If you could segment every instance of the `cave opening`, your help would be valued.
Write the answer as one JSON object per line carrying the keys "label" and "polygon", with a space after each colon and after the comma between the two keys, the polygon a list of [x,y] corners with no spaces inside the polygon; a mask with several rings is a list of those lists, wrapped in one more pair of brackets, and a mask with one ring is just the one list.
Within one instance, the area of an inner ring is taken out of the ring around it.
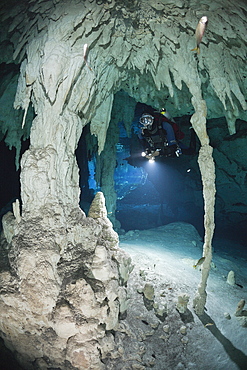
{"label": "cave opening", "polygon": [[[88,209],[93,197],[97,191],[102,190],[105,195],[108,215],[116,230],[120,233],[135,229],[141,230],[167,224],[173,222],[187,222],[193,224],[202,236],[204,231],[203,224],[203,208],[202,185],[197,160],[199,148],[199,139],[196,144],[197,148],[193,155],[183,155],[178,158],[163,157],[153,163],[141,157],[142,148],[138,135],[140,127],[139,120],[142,113],[147,105],[132,98],[123,89],[115,94],[104,150],[101,154],[97,154],[97,141],[94,135],[90,135],[90,124],[84,127],[76,152],[76,156],[80,171],[80,185],[81,191],[80,206],[87,213]],[[190,115],[174,118],[180,128],[185,134],[184,145],[189,147],[190,137]]]}

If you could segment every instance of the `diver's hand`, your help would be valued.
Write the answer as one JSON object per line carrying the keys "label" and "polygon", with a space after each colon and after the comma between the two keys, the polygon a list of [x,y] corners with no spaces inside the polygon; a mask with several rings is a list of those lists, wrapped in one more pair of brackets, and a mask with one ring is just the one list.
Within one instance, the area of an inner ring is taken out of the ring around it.
{"label": "diver's hand", "polygon": [[150,159],[154,157],[156,157],[160,155],[160,151],[158,150],[154,150],[156,151],[151,151],[151,153],[147,154],[145,157],[145,158]]}

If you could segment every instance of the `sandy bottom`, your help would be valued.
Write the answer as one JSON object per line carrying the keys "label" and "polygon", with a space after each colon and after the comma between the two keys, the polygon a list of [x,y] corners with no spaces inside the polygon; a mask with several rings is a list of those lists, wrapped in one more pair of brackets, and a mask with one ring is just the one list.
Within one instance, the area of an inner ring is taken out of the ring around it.
{"label": "sandy bottom", "polygon": [[[122,329],[115,335],[115,341],[123,346],[123,353],[124,363],[119,364],[118,360],[109,362],[109,369],[184,369],[205,369],[224,370],[247,369],[247,311],[244,310],[239,318],[234,315],[238,304],[241,299],[247,299],[247,249],[242,246],[226,240],[215,240],[213,244],[214,248],[212,264],[207,289],[207,301],[204,315],[199,317],[195,313],[193,309],[193,301],[201,276],[200,267],[196,269],[192,267],[202,255],[203,243],[195,228],[191,225],[186,223],[173,223],[152,229],[139,231],[129,231],[120,237],[120,246],[131,256],[134,267],[128,284],[129,300],[127,315],[120,325]],[[178,296],[186,294],[189,298],[188,309],[183,313],[179,312],[176,307]],[[147,283],[154,288],[154,297],[153,302],[145,299],[143,291]],[[227,283],[227,276],[230,271],[234,271],[236,284],[232,286]]]}

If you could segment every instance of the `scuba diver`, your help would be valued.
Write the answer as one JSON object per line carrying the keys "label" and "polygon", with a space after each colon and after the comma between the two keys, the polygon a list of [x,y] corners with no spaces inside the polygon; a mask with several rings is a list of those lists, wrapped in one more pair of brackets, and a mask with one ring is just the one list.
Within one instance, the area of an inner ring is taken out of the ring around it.
{"label": "scuba diver", "polygon": [[142,115],[139,121],[141,126],[139,131],[138,136],[142,144],[144,150],[142,156],[150,160],[153,160],[157,157],[178,157],[183,154],[193,154],[195,151],[195,132],[191,133],[191,139],[190,148],[185,147],[180,141],[184,138],[184,134],[174,120],[170,116],[168,112],[163,108],[159,111],[155,111],[150,106]]}

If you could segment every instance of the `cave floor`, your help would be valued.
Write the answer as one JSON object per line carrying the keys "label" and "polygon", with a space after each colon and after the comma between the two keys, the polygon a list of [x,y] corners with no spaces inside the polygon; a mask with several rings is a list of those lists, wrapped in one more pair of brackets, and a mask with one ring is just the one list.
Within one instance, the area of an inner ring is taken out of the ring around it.
{"label": "cave floor", "polygon": [[[131,256],[134,267],[128,285],[129,302],[126,319],[122,320],[120,333],[116,335],[116,340],[125,344],[124,363],[119,364],[118,359],[109,362],[107,368],[112,369],[133,369],[131,368],[164,370],[185,369],[203,369],[231,370],[247,368],[247,311],[243,310],[242,316],[236,318],[235,313],[239,301],[247,298],[247,250],[240,245],[234,244],[223,239],[216,242],[214,250],[207,290],[207,301],[204,315],[199,317],[195,313],[193,309],[193,301],[201,276],[200,269],[192,267],[202,255],[202,240],[194,227],[186,223],[173,223],[164,226],[142,231],[137,230],[129,231],[120,237],[120,246]],[[166,313],[162,318],[155,314],[155,308],[145,307],[142,291],[146,283],[150,283],[154,288],[154,307],[166,307]],[[190,297],[187,311],[180,314],[176,308],[177,299],[180,294],[186,294]],[[227,276],[230,270],[234,271],[236,284],[232,286],[227,283]],[[230,319],[225,317],[226,313],[230,315]]]}

